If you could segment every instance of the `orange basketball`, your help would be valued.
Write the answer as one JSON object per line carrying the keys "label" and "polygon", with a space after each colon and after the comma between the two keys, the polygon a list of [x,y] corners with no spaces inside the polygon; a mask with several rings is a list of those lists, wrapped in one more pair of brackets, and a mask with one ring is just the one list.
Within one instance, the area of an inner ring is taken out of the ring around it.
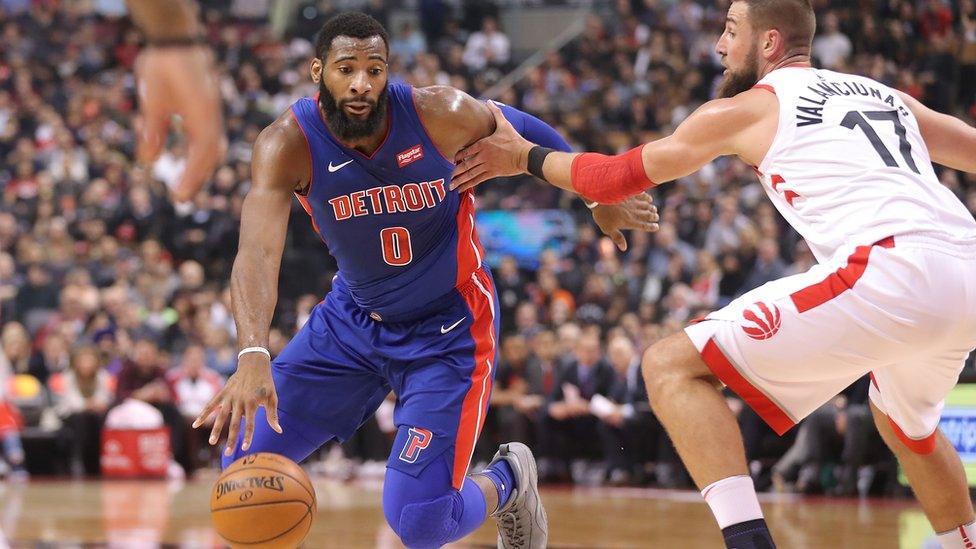
{"label": "orange basketball", "polygon": [[298,464],[283,456],[271,453],[259,453],[240,458],[224,470],[216,482],[211,492],[210,505],[212,522],[219,535],[233,548],[293,548],[298,546],[309,532],[317,509],[315,493],[308,476]]}

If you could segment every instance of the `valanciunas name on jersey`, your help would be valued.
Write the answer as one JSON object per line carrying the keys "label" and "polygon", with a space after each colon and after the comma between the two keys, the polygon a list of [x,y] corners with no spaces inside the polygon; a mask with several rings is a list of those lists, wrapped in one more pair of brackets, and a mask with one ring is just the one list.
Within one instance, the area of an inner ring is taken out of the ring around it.
{"label": "valanciunas name on jersey", "polygon": [[875,87],[866,85],[858,81],[846,80],[838,82],[823,80],[814,86],[808,86],[811,98],[805,95],[800,95],[797,107],[797,127],[801,127],[823,123],[823,109],[830,98],[837,96],[847,96],[858,95],[866,97],[873,97],[899,111],[902,116],[908,116],[909,112],[900,102],[895,103],[896,98],[894,94],[888,93],[882,94],[881,90]]}
{"label": "valanciunas name on jersey", "polygon": [[327,201],[333,208],[335,219],[339,221],[368,215],[413,212],[428,208],[432,208],[444,200],[446,195],[445,180],[439,179],[434,181],[396,185],[379,186],[338,196]]}

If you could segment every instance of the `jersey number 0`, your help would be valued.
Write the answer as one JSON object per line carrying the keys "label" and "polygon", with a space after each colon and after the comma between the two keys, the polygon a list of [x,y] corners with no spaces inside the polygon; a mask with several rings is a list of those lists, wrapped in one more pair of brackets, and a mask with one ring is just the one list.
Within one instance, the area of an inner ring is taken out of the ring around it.
{"label": "jersey number 0", "polygon": [[380,230],[380,237],[384,260],[388,265],[399,267],[409,264],[412,260],[412,250],[409,231],[403,227],[391,227]]}

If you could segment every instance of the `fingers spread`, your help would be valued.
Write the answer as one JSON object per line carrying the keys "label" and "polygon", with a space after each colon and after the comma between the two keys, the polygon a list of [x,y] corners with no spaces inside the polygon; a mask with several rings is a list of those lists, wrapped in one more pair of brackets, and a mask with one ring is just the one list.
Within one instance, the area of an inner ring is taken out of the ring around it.
{"label": "fingers spread", "polygon": [[459,164],[465,160],[472,157],[476,156],[481,152],[481,147],[479,143],[475,141],[475,143],[459,151],[456,154],[454,159],[456,164]]}
{"label": "fingers spread", "polygon": [[283,432],[279,422],[277,406],[277,400],[276,396],[266,405],[266,415],[269,426],[275,431],[280,434]]}
{"label": "fingers spread", "polygon": [[227,407],[222,403],[218,409],[209,439],[209,444],[215,445],[219,439],[228,413]]}
{"label": "fingers spread", "polygon": [[461,164],[465,159],[474,156],[478,154],[479,150],[476,144],[473,144],[460,150],[456,153],[454,158],[455,164]]}
{"label": "fingers spread", "polygon": [[452,186],[459,189],[459,192],[463,192],[473,187],[487,179],[488,178],[483,176],[488,172],[479,166],[465,172],[459,177],[452,181]]}
{"label": "fingers spread", "polygon": [[457,188],[475,174],[479,172],[472,172],[481,166],[483,162],[476,155],[469,157],[457,165],[452,175],[452,181],[449,187],[451,191]]}
{"label": "fingers spread", "polygon": [[244,434],[241,449],[243,451],[247,451],[250,447],[253,435],[255,424],[255,415],[257,407],[256,403],[248,402],[245,406],[245,410],[244,419],[245,423]]}
{"label": "fingers spread", "polygon": [[229,457],[229,456],[233,455],[235,445],[239,434],[243,405],[239,403],[234,403],[228,431],[228,437],[224,455]]}
{"label": "fingers spread", "polygon": [[459,192],[465,192],[473,188],[487,180],[492,178],[486,172],[482,172],[464,184],[459,187]]}
{"label": "fingers spread", "polygon": [[220,403],[223,396],[223,391],[220,391],[208,402],[199,415],[193,422],[192,427],[196,428],[203,424]]}

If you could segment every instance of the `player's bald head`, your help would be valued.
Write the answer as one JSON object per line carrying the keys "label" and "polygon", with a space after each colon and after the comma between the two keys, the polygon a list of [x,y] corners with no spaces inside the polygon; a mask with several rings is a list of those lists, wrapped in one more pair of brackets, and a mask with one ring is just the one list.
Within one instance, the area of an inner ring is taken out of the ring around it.
{"label": "player's bald head", "polygon": [[770,30],[777,30],[783,37],[787,53],[801,48],[809,52],[816,29],[816,18],[810,0],[738,0],[734,2],[747,5],[747,18],[753,30],[758,33]]}

